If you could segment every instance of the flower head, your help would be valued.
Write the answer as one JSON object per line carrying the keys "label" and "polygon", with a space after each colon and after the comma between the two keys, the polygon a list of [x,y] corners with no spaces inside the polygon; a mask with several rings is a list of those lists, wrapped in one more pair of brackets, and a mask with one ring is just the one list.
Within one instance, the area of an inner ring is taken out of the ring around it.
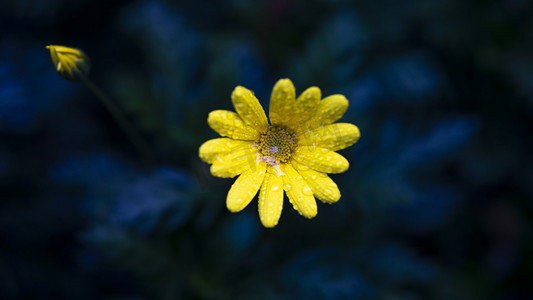
{"label": "flower head", "polygon": [[90,66],[90,63],[88,58],[82,51],[78,49],[55,45],[50,45],[45,48],[50,50],[51,57],[54,64],[56,68],[57,73],[63,78],[72,81],[77,81],[88,74]]}
{"label": "flower head", "polygon": [[352,145],[359,139],[360,131],[355,125],[347,123],[335,123],[345,112],[348,106],[348,101],[343,95],[334,95],[321,99],[320,88],[310,87],[296,98],[293,83],[288,79],[281,79],[275,85],[272,92],[269,112],[270,124],[262,107],[252,91],[240,86],[236,87],[231,96],[236,112],[217,110],[210,113],[208,117],[208,125],[223,137],[210,140],[200,146],[199,155],[202,160],[213,165],[210,170],[214,176],[227,178],[239,176],[229,191],[226,201],[227,208],[233,212],[239,212],[247,206],[259,191],[259,214],[262,224],[266,227],[274,227],[278,222],[282,210],[284,193],[286,193],[293,208],[306,218],[314,218],[318,212],[315,197],[325,203],[336,203],[340,198],[340,192],[336,184],[326,173],[340,173],[348,170],[349,164],[344,157],[334,152]]}

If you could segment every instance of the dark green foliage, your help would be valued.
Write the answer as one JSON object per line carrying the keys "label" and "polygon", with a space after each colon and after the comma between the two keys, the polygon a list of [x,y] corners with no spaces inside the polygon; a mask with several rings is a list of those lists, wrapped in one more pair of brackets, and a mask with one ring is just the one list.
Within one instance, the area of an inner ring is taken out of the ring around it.
{"label": "dark green foliage", "polygon": [[[391,0],[375,1],[322,0],[300,1],[19,1],[0,3],[0,111],[0,299],[514,299],[532,299],[533,245],[531,241],[533,213],[531,118],[533,91],[533,7],[530,1]],[[362,139],[352,147],[339,152],[351,161],[348,172],[332,176],[343,195],[336,205],[318,204],[318,217],[308,221],[292,210],[287,200],[278,226],[267,230],[259,224],[256,199],[241,213],[232,214],[225,209],[225,197],[233,181],[211,177],[208,165],[198,159],[198,146],[217,135],[205,123],[210,110],[231,109],[230,93],[237,84],[253,90],[266,109],[273,84],[280,78],[291,78],[299,92],[310,86],[320,86],[323,95],[344,94],[351,104],[341,121],[358,125]],[[50,44],[79,47],[92,59],[91,79],[114,99],[150,146],[157,160],[153,165],[144,164],[112,117],[85,87],[59,79],[44,46]]]}

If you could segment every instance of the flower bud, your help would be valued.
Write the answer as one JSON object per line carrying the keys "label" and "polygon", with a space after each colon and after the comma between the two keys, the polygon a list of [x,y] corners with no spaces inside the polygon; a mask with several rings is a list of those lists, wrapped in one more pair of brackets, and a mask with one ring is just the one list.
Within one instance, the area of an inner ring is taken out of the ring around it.
{"label": "flower bud", "polygon": [[61,77],[67,80],[74,81],[79,81],[83,76],[87,76],[89,72],[90,64],[89,59],[82,51],[78,49],[55,45],[50,45],[45,48],[50,50],[51,57],[53,62],[56,67],[56,71]]}

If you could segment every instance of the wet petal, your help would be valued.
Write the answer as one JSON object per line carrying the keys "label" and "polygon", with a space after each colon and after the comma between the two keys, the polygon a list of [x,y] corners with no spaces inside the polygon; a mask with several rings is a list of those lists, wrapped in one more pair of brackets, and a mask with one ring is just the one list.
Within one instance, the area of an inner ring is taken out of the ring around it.
{"label": "wet petal", "polygon": [[338,94],[324,98],[320,103],[313,118],[308,121],[305,127],[312,129],[321,126],[330,124],[336,121],[342,117],[346,111],[348,107],[348,101],[345,96]]}
{"label": "wet petal", "polygon": [[315,197],[325,203],[331,204],[336,202],[340,199],[341,195],[337,185],[327,174],[318,172],[313,170],[294,161],[291,163],[298,172],[304,179],[311,188]]}
{"label": "wet petal", "polygon": [[341,155],[335,152],[328,150],[324,148],[317,148],[310,146],[300,146],[295,152],[294,157],[293,155],[294,160],[319,172],[328,173],[341,173],[346,171],[349,166],[349,162]]}
{"label": "wet petal", "polygon": [[232,212],[239,212],[247,206],[257,193],[262,184],[263,180],[265,176],[266,168],[266,162],[260,162],[255,169],[251,169],[241,174],[232,186],[227,196],[226,204],[228,209]]}
{"label": "wet petal", "polygon": [[210,113],[208,117],[208,123],[210,127],[222,136],[228,137],[233,139],[242,140],[256,140],[259,135],[258,131],[251,127],[245,124],[238,114],[230,111],[222,110],[215,110]]}
{"label": "wet petal", "polygon": [[272,125],[278,125],[285,126],[289,127],[290,123],[290,117],[294,114],[295,104],[295,89],[293,83],[288,79],[280,79],[275,85],[272,92],[271,97],[269,111],[269,115]]}
{"label": "wet petal", "polygon": [[235,149],[225,155],[221,155],[217,156],[212,165],[210,169],[212,175],[219,177],[225,178],[229,178],[234,177],[250,169],[256,170],[255,169],[257,166],[256,156],[257,150],[253,146],[252,141],[247,143],[243,143],[243,146]]}
{"label": "wet petal", "polygon": [[289,127],[295,129],[298,131],[305,129],[301,126],[304,124],[314,116],[317,109],[319,105],[321,97],[321,90],[317,87],[311,87],[307,89],[296,99],[295,104],[290,118],[288,118]]}
{"label": "wet petal", "polygon": [[218,157],[223,156],[228,154],[232,151],[236,150],[241,147],[248,147],[252,144],[249,141],[235,140],[228,138],[215,138],[207,141],[200,146],[199,151],[199,157],[204,161],[208,163],[213,163]]}
{"label": "wet petal", "polygon": [[300,136],[298,140],[300,145],[311,146],[322,148],[327,148],[328,150],[335,151],[346,148],[354,144],[360,138],[360,132],[357,126],[349,123],[337,123],[319,127]]}
{"label": "wet petal", "polygon": [[259,195],[258,209],[261,222],[266,227],[272,227],[276,226],[280,217],[283,206],[283,179],[275,174],[272,170],[272,167],[269,166],[262,185]]}
{"label": "wet petal", "polygon": [[311,187],[309,187],[301,175],[289,164],[285,165],[285,170],[286,176],[283,176],[284,188],[291,203],[294,209],[296,210],[302,215],[307,218],[312,218],[316,216],[317,212],[317,207],[315,199]]}
{"label": "wet petal", "polygon": [[258,100],[251,91],[241,86],[237,86],[234,90],[231,97],[234,106],[238,114],[244,122],[248,125],[252,127],[259,132],[263,132],[267,130],[269,125],[267,118],[263,109],[261,105]]}

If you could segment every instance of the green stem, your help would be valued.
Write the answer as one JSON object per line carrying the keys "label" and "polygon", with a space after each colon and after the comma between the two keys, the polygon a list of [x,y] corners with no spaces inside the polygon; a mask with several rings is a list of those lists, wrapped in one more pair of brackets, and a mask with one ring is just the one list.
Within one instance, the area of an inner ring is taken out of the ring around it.
{"label": "green stem", "polygon": [[154,159],[149,148],[146,143],[143,139],[132,126],[121,112],[117,105],[100,89],[88,78],[82,75],[81,78],[82,82],[100,99],[103,104],[108,110],[112,116],[126,134],[131,142],[135,147],[145,162],[149,163],[153,163]]}

